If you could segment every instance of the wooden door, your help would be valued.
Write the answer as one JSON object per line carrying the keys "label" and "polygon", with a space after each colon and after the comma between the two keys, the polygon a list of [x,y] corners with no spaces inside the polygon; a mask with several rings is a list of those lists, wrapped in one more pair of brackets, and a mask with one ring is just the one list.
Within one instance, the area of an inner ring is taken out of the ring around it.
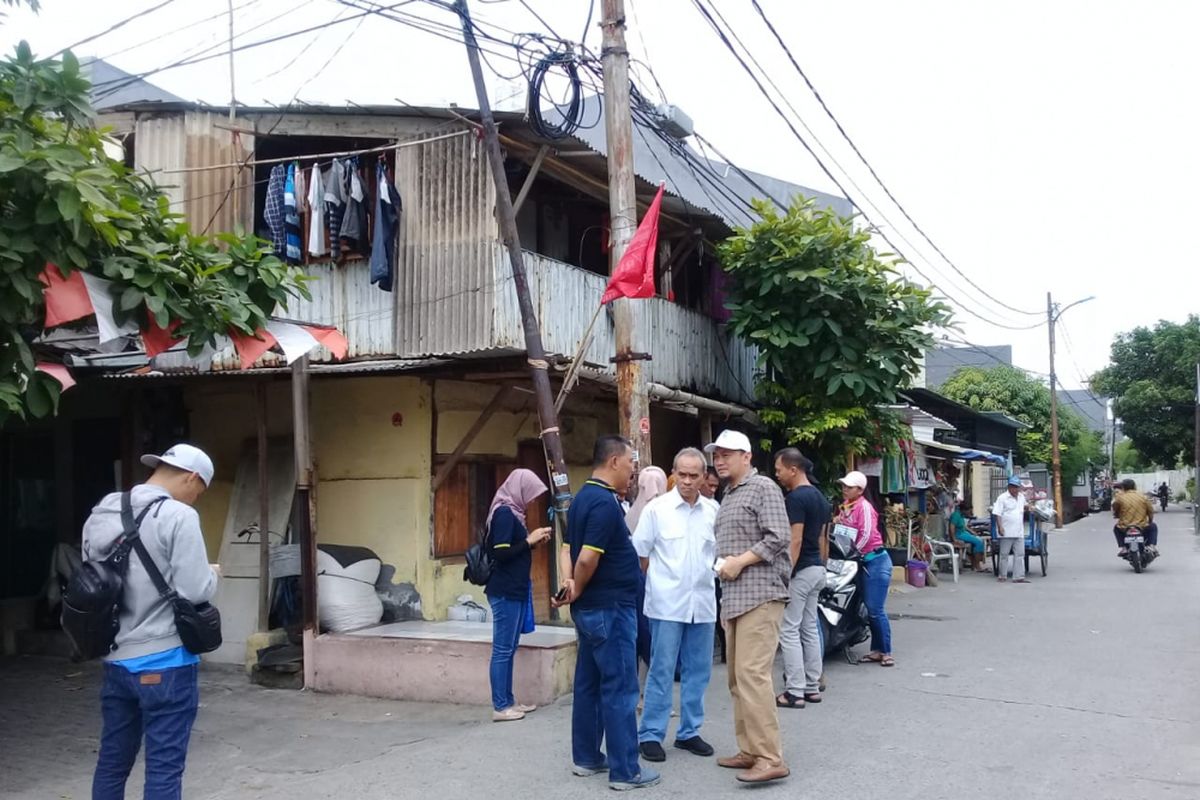
{"label": "wooden door", "polygon": [[[549,621],[550,617],[550,597],[552,593],[550,581],[551,563],[556,547],[552,541],[537,547],[532,554],[532,576],[535,618],[538,623]],[[518,450],[518,466],[529,469],[539,476],[548,487],[550,485],[543,447],[539,440],[528,440],[520,443]],[[527,509],[527,525],[530,530],[549,525],[548,512],[550,505],[550,492],[544,494]]]}

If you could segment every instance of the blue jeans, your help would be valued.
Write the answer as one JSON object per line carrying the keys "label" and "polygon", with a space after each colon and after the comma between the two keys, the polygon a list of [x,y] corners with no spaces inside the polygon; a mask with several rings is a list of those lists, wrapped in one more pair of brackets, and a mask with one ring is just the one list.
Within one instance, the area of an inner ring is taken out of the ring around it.
{"label": "blue jeans", "polygon": [[519,643],[521,629],[525,614],[526,602],[490,595],[488,599],[492,610],[493,626],[493,640],[489,674],[493,706],[497,712],[516,705],[513,693],[513,662]]}
{"label": "blue jeans", "polygon": [[864,600],[867,608],[871,638],[871,651],[886,654],[891,654],[891,635],[890,624],[884,608],[890,584],[893,565],[889,554],[885,551],[882,555],[864,563],[866,578],[864,585]]}
{"label": "blue jeans", "polygon": [[101,695],[102,729],[99,756],[92,787],[92,800],[124,800],[126,782],[134,764],[144,735],[146,744],[144,797],[148,800],[178,800],[181,796],[181,787],[190,734],[198,709],[198,666],[192,665],[156,672],[132,673],[120,666],[105,663]]}
{"label": "blue jeans", "polygon": [[599,609],[573,609],[572,613],[578,636],[578,652],[574,683],[574,698],[572,714],[572,755],[575,766],[594,767],[604,764],[605,756],[600,748],[602,739],[606,739],[610,782],[631,781],[639,776],[636,706],[639,694],[636,652],[637,621],[635,607],[625,606]]}
{"label": "blue jeans", "polygon": [[711,677],[713,648],[716,622],[688,623],[650,619],[652,652],[645,692],[642,720],[638,733],[638,740],[660,742],[664,740],[673,697],[674,674],[677,663],[681,663],[681,713],[675,739],[684,740],[697,737],[704,718],[704,695]]}

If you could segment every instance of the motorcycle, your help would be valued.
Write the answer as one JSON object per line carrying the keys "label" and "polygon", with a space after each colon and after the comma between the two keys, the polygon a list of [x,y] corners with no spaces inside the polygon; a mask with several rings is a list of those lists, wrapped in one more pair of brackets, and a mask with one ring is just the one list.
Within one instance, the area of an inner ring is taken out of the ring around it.
{"label": "motorcycle", "polygon": [[826,566],[826,579],[818,600],[818,615],[826,656],[842,649],[849,663],[856,663],[850,648],[867,640],[870,635],[864,591],[865,573],[860,555],[854,547],[853,536],[836,532],[830,538],[830,551]]}
{"label": "motorcycle", "polygon": [[1127,551],[1121,556],[1130,563],[1136,573],[1140,574],[1157,556],[1156,551],[1146,548],[1144,531],[1137,527],[1129,527],[1124,530],[1123,535],[1124,546]]}
{"label": "motorcycle", "polygon": [[1159,497],[1161,508],[1164,513],[1167,511],[1168,501],[1168,496],[1164,494]]}

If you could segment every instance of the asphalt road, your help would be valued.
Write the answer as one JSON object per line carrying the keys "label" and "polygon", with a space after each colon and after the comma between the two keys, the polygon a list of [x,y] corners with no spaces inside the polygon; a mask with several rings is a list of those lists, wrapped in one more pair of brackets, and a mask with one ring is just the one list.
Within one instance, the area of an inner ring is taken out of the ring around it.
{"label": "asphalt road", "polygon": [[[1051,535],[1050,575],[1026,585],[998,584],[988,575],[964,575],[961,582],[891,597],[897,667],[891,670],[830,661],[826,703],[799,711],[781,711],[792,778],[772,787],[745,789],[711,761],[669,749],[662,784],[638,796],[700,800],[751,791],[779,797],[1039,799],[1044,798],[1200,798],[1200,731],[1196,708],[1200,693],[1200,543],[1191,532],[1191,513],[1174,506],[1160,518],[1162,556],[1140,577],[1116,557],[1108,520],[1097,515]],[[257,689],[233,672],[207,671],[185,784],[187,798],[416,798],[434,800],[524,797],[566,799],[610,796],[603,778],[577,779],[569,774],[569,699],[517,723],[491,724],[485,709],[411,704]],[[47,660],[0,660],[0,798],[87,798],[98,730],[95,670]],[[704,734],[723,754],[735,749],[723,670],[714,673]],[[135,774],[128,795],[140,797],[140,778]]]}

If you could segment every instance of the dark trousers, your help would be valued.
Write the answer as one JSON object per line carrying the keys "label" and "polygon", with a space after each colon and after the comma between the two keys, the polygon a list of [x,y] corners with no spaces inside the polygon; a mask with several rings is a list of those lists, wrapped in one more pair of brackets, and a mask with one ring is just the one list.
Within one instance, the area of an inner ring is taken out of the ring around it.
{"label": "dark trousers", "polygon": [[124,800],[126,782],[135,762],[144,736],[146,744],[144,799],[149,800],[178,800],[181,796],[181,787],[190,735],[198,707],[198,667],[193,665],[156,672],[132,673],[117,665],[105,664],[101,694],[102,728],[99,757],[93,781],[92,800]]}
{"label": "dark trousers", "polygon": [[[1146,539],[1147,545],[1157,545],[1158,529],[1157,523],[1152,522],[1143,529],[1143,533]],[[1118,546],[1123,548],[1124,544],[1124,530],[1118,526],[1114,526],[1113,530]]]}
{"label": "dark trousers", "polygon": [[581,767],[597,767],[605,761],[600,742],[606,740],[610,782],[632,781],[640,774],[636,709],[639,693],[636,648],[637,624],[635,607],[630,606],[599,609],[571,609],[578,636],[578,648],[572,716],[572,755],[574,763]]}

